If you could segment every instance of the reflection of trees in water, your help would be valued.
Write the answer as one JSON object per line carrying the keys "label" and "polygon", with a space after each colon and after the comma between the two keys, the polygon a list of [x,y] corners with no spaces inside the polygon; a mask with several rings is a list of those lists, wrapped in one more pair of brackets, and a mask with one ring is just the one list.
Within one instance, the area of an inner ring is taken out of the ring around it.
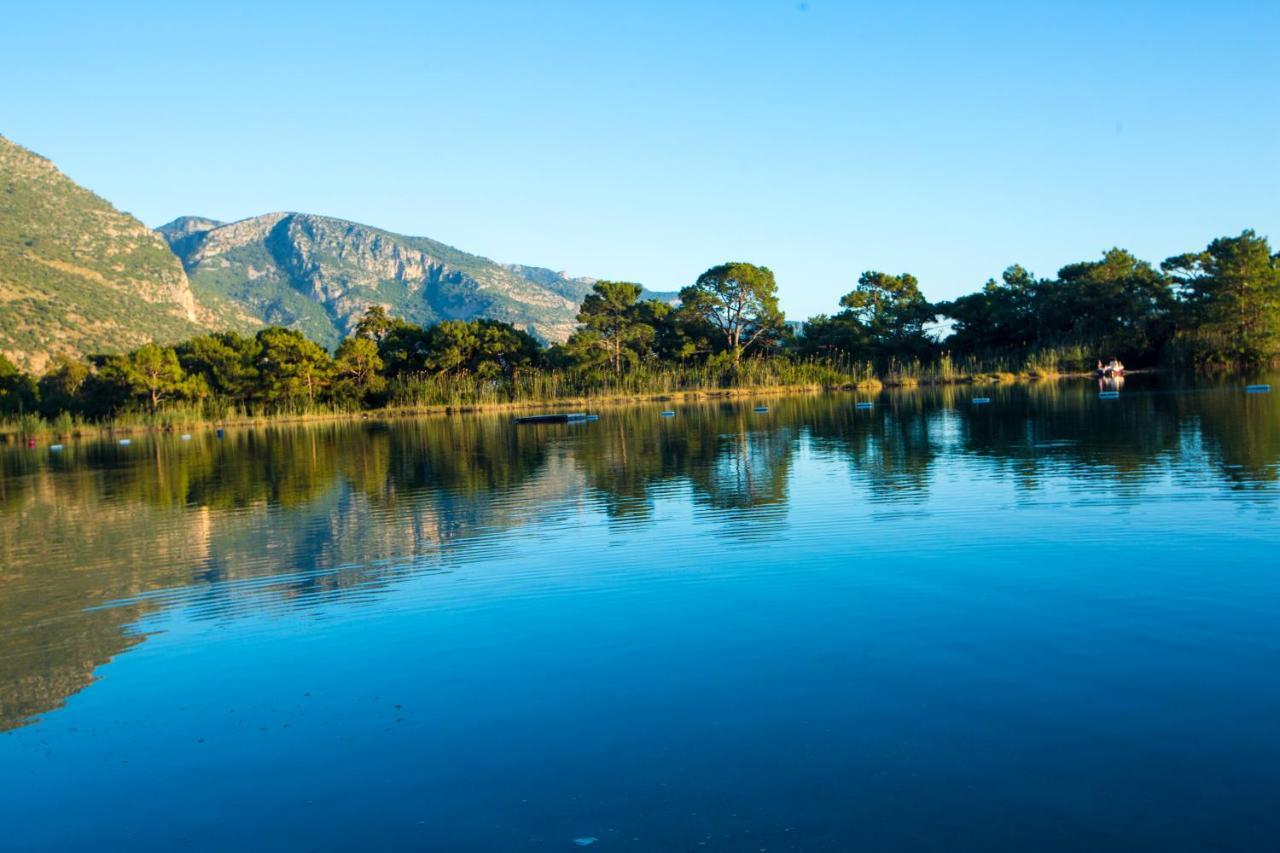
{"label": "reflection of trees in water", "polygon": [[595,425],[579,430],[574,437],[574,459],[611,518],[631,520],[650,518],[655,494],[683,485],[690,486],[695,500],[713,509],[743,509],[785,501],[787,476],[796,438],[791,424],[774,422],[741,406],[708,404],[684,407],[675,419],[661,419],[653,407],[640,407],[616,411]]}
{"label": "reflection of trees in water", "polygon": [[990,407],[957,406],[963,422],[963,448],[967,453],[988,460],[1000,470],[1016,472],[1022,485],[1032,489],[1047,475],[1069,469],[1079,477],[1110,479],[1114,487],[1138,495],[1149,484],[1171,472],[1180,480],[1200,479],[1201,471],[1212,471],[1224,483],[1239,488],[1264,489],[1277,479],[1276,463],[1280,458],[1280,407],[1270,395],[1247,395],[1240,384],[1215,389],[1162,386],[1149,378],[1143,386],[1132,380],[1120,400],[1100,400],[1095,389],[1086,383],[1045,383],[1001,389]]}
{"label": "reflection of trees in water", "polygon": [[1224,389],[1211,395],[1213,399],[1192,409],[1195,399],[1181,400],[1181,417],[1187,421],[1195,420],[1202,445],[1207,452],[1209,462],[1222,473],[1234,490],[1266,490],[1280,478],[1280,397],[1274,393],[1252,395],[1239,393],[1238,389]]}
{"label": "reflection of trees in water", "polygon": [[507,417],[465,417],[371,424],[232,431],[221,442],[212,436],[139,438],[128,449],[111,442],[69,444],[61,454],[15,448],[0,449],[0,730],[53,707],[90,682],[94,669],[138,640],[125,627],[177,600],[196,618],[224,618],[248,610],[304,607],[337,600],[362,601],[401,576],[445,569],[472,554],[490,557],[519,541],[510,530],[572,517],[585,496],[617,523],[651,523],[654,501],[664,494],[690,499],[711,536],[769,538],[786,522],[789,481],[802,443],[819,463],[847,465],[856,489],[872,502],[915,504],[927,497],[933,471],[951,455],[977,461],[1031,489],[1048,478],[1086,477],[1139,493],[1170,472],[1197,486],[1206,468],[1228,487],[1273,502],[1280,458],[1280,398],[1227,387],[1192,393],[1145,393],[1130,380],[1121,401],[1101,402],[1090,382],[982,388],[990,406],[972,406],[973,387],[880,394],[872,411],[855,409],[850,394],[774,398],[767,414],[754,414],[749,403],[684,405],[675,419],[658,418],[658,405],[611,410],[596,423],[515,428]]}
{"label": "reflection of trees in water", "polygon": [[650,521],[656,497],[663,494],[689,495],[700,517],[719,524],[718,535],[755,539],[767,534],[785,519],[786,487],[797,440],[791,419],[772,420],[768,414],[755,414],[749,406],[709,403],[682,407],[675,419],[662,419],[652,405],[612,411],[607,418],[574,434],[573,458],[608,518],[624,525]]}
{"label": "reflection of trees in water", "polygon": [[815,405],[807,414],[809,432],[817,451],[842,458],[849,466],[856,482],[864,485],[869,500],[876,502],[920,502],[926,498],[931,467],[939,451],[938,443],[933,436],[937,411],[934,401],[918,395],[885,395],[872,410],[857,410],[846,397],[841,405]]}
{"label": "reflection of trees in water", "polygon": [[[575,483],[566,463],[544,465],[541,443],[512,438],[508,423],[403,424],[393,431],[327,427],[274,430],[179,442],[173,437],[137,440],[128,450],[106,442],[71,446],[58,457],[21,451],[1,454],[4,515],[0,524],[0,703],[0,731],[59,704],[90,681],[93,670],[138,640],[126,627],[166,604],[164,590],[181,590],[180,599],[195,618],[220,618],[243,610],[297,606],[367,594],[395,577],[439,567],[449,546],[529,521],[525,508],[557,499]],[[125,605],[90,610],[121,600]],[[541,466],[544,477],[530,477]]]}

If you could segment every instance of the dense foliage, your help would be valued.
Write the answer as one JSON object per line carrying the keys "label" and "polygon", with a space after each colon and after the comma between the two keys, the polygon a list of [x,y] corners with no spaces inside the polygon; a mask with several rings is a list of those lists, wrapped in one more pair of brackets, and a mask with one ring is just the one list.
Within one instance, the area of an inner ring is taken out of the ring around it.
{"label": "dense foliage", "polygon": [[449,388],[470,387],[472,402],[582,395],[603,387],[619,392],[666,391],[710,384],[819,384],[877,372],[894,376],[905,363],[940,379],[954,376],[952,359],[1036,367],[1042,372],[1089,369],[1095,359],[1116,356],[1141,364],[1172,362],[1220,365],[1256,365],[1280,359],[1280,261],[1264,238],[1249,232],[1214,240],[1202,251],[1171,257],[1157,267],[1117,247],[1098,260],[1069,264],[1048,280],[1015,265],[976,292],[945,303],[929,303],[913,275],[866,271],[840,300],[841,312],[811,318],[797,330],[785,324],[772,271],[746,263],[727,263],[711,268],[680,293],[680,304],[643,298],[640,284],[599,280],[581,304],[578,330],[564,344],[544,348],[531,333],[495,319],[449,320],[423,327],[371,306],[332,355],[295,329],[271,326],[250,337],[230,331],[201,335],[172,348],[148,344],[123,354],[57,360],[38,380],[0,357],[0,414],[76,415],[94,420],[130,411],[154,413],[177,401],[197,405],[211,417],[231,411],[269,413],[431,403],[458,399]]}

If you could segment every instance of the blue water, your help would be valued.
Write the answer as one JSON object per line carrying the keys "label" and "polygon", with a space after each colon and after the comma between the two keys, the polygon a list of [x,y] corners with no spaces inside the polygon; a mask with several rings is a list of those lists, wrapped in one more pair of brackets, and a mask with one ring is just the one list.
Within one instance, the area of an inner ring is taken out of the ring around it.
{"label": "blue water", "polygon": [[606,408],[596,423],[518,427],[498,416],[205,434],[70,443],[62,452],[0,450],[0,847],[6,850],[430,849],[435,850],[1270,850],[1280,837],[1280,404],[1228,380],[1200,386],[1131,379],[1118,401],[1099,400],[1093,384],[982,388],[992,403],[972,407],[973,389]]}

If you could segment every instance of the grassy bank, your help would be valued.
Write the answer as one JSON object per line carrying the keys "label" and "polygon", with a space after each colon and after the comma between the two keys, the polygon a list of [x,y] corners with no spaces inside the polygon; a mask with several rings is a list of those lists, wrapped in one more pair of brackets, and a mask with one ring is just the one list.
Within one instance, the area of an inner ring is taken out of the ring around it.
{"label": "grassy bank", "polygon": [[6,440],[59,439],[110,432],[176,431],[221,427],[407,417],[462,412],[513,412],[537,409],[567,409],[622,403],[722,398],[843,390],[877,391],[881,388],[1030,381],[1064,375],[1040,365],[1011,370],[1002,365],[964,365],[945,358],[932,363],[893,364],[879,373],[868,364],[840,364],[773,359],[745,362],[737,368],[706,365],[638,369],[619,376],[588,376],[568,371],[537,371],[492,381],[469,377],[429,376],[391,382],[385,405],[371,408],[298,405],[255,411],[217,401],[172,404],[153,412],[126,412],[102,421],[89,421],[65,412],[50,420],[31,413],[0,422],[0,436]]}

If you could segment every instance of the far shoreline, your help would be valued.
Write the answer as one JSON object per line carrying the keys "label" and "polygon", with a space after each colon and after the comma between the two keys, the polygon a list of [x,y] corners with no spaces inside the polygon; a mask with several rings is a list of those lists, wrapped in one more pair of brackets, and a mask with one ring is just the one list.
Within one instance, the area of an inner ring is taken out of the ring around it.
{"label": "far shoreline", "polygon": [[[80,425],[65,434],[46,422],[40,430],[23,434],[17,422],[0,423],[0,441],[6,444],[45,439],[87,439],[115,435],[123,436],[191,430],[243,429],[328,423],[383,421],[472,414],[555,412],[587,407],[610,407],[646,403],[701,401],[832,393],[878,393],[885,390],[971,386],[1013,385],[1070,380],[1097,379],[1095,372],[1019,373],[994,372],[959,376],[950,379],[898,377],[828,385],[811,383],[803,384],[714,387],[647,393],[620,393],[494,403],[464,403],[421,406],[391,406],[345,411],[320,411],[304,414],[268,414],[222,418],[198,418],[160,425],[140,422],[155,416],[144,413],[128,413],[106,422]],[[1156,368],[1126,370],[1126,376],[1158,373]]]}

